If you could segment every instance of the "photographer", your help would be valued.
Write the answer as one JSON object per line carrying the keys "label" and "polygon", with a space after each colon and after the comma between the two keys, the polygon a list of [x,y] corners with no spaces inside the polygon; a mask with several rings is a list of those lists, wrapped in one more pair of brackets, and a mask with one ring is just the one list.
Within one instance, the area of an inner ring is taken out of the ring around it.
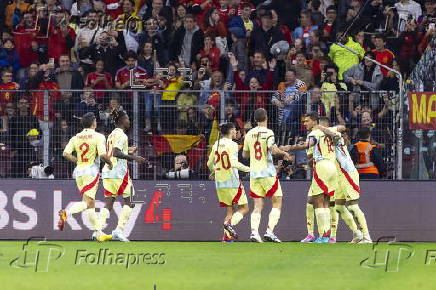
{"label": "photographer", "polygon": [[93,67],[93,62],[90,58],[91,54],[91,46],[99,37],[101,32],[103,32],[103,28],[100,28],[98,24],[98,16],[96,10],[90,10],[87,15],[81,18],[85,24],[84,26],[79,29],[77,34],[75,46],[76,51],[81,65],[85,66],[87,72],[91,71],[92,65]]}
{"label": "photographer", "polygon": [[41,163],[36,163],[38,162],[29,164],[28,173],[29,171],[29,177],[35,179],[54,179],[54,170],[53,166],[47,165],[49,166],[45,166]]}
{"label": "photographer", "polygon": [[189,168],[189,165],[187,161],[187,157],[184,155],[176,155],[175,160],[174,169],[172,169],[166,174],[166,178],[169,179],[187,179],[192,178],[195,174],[193,170]]}
{"label": "photographer", "polygon": [[92,44],[91,54],[91,58],[94,64],[99,60],[103,60],[105,69],[112,75],[114,76],[119,68],[123,66],[124,62],[121,56],[123,54],[123,50],[115,39],[115,37],[118,33],[114,31],[107,32],[101,32],[99,36],[96,39],[95,43]]}
{"label": "photographer", "polygon": [[62,10],[57,10],[53,12],[54,15],[49,23],[51,23],[51,27],[48,27],[48,58],[54,58],[57,62],[61,55],[69,55],[70,50],[74,47],[76,35],[73,29],[69,25],[66,15],[66,12]]}
{"label": "photographer", "polygon": [[296,165],[296,157],[294,154],[290,154],[291,160],[279,160],[277,165],[277,169],[278,175],[280,180],[303,179],[307,178],[306,177],[306,172],[304,168],[300,165]]}
{"label": "photographer", "polygon": [[[357,92],[364,91],[371,91],[378,90],[380,86],[383,79],[383,75],[379,66],[376,65],[372,62],[366,59],[363,59],[360,64],[356,65],[352,67],[348,70],[344,72],[344,80],[354,89],[352,90]],[[372,108],[377,108],[378,104],[380,100],[377,94],[362,94],[361,98],[368,100],[359,100],[362,102],[371,104]],[[364,56],[374,60],[376,56],[371,52],[366,52]]]}

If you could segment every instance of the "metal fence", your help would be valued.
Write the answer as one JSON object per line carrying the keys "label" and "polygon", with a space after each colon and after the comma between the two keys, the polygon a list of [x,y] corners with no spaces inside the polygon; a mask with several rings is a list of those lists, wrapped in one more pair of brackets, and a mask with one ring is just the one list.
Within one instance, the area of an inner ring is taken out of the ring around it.
{"label": "metal fence", "polygon": [[[404,167],[403,174],[406,179],[436,179],[436,134],[435,130],[410,130],[408,125],[409,121],[408,114],[410,104],[405,99],[404,114],[404,127],[406,128],[404,134]],[[413,70],[406,83],[406,92],[436,92],[436,38],[433,38],[423,55]]]}
{"label": "metal fence", "polygon": [[[242,146],[244,134],[254,126],[253,111],[260,107],[266,108],[269,114],[269,126],[275,132],[277,145],[297,144],[306,138],[307,132],[303,124],[304,113],[315,111],[330,118],[332,125],[346,125],[350,142],[356,141],[359,128],[371,127],[372,138],[382,150],[386,169],[382,178],[393,179],[397,177],[399,143],[398,129],[401,117],[398,109],[399,97],[395,92],[377,91],[368,92],[326,91],[315,89],[309,92],[292,90],[270,91],[211,91],[207,90],[161,91],[140,90],[118,91],[78,90],[32,91],[1,91],[1,99],[8,100],[2,104],[2,128],[0,138],[0,177],[24,178],[52,168],[54,178],[71,178],[74,165],[62,159],[62,152],[69,139],[81,129],[80,118],[85,112],[94,112],[98,119],[98,131],[107,136],[114,128],[109,115],[115,109],[124,109],[130,116],[131,128],[128,134],[130,144],[138,147],[138,153],[146,158],[147,162],[139,165],[133,162],[131,170],[135,179],[153,179],[178,178],[205,179],[209,176],[206,164],[209,147],[218,139],[218,124],[224,121],[233,121],[238,129],[238,141]],[[285,168],[281,161],[277,159],[277,168],[282,179],[306,179],[306,153],[302,151],[294,154],[294,161]],[[175,174],[181,167],[186,174]]]}

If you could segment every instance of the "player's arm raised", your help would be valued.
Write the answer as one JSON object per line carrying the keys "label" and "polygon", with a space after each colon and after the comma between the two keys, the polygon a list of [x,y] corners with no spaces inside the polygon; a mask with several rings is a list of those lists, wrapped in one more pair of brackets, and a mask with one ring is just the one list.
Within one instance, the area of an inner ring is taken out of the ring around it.
{"label": "player's arm raised", "polygon": [[69,141],[63,152],[63,157],[69,161],[75,163],[77,163],[77,157],[76,157],[73,155],[72,154],[74,150],[74,143],[75,137],[72,137]]}

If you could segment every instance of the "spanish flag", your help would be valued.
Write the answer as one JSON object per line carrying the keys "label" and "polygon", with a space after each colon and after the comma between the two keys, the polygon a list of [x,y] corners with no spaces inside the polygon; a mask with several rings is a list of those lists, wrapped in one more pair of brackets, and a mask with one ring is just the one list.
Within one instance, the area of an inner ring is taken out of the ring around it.
{"label": "spanish flag", "polygon": [[219,138],[219,133],[218,122],[215,118],[212,125],[212,127],[211,132],[209,137],[208,144],[209,146],[207,156],[209,156],[211,149],[214,144]]}
{"label": "spanish flag", "polygon": [[165,153],[180,153],[185,152],[191,149],[199,144],[202,136],[188,135],[152,135],[152,142],[156,152],[159,155]]}

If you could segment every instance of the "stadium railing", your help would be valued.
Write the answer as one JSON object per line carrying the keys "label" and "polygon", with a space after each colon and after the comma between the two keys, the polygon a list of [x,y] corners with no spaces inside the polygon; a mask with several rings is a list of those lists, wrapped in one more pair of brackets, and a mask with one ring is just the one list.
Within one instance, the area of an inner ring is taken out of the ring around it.
{"label": "stadium railing", "polygon": [[[405,98],[404,113],[404,158],[404,168],[403,173],[406,179],[418,179],[422,180],[429,179],[436,179],[436,137],[435,130],[413,130],[409,128],[409,112],[412,106]],[[421,58],[406,81],[406,93],[419,92],[433,92],[430,94],[434,95],[436,91],[436,38],[433,38],[431,42],[427,47]]]}
{"label": "stadium railing", "polygon": [[[219,137],[218,127],[221,122],[233,121],[239,130],[240,143],[246,131],[255,126],[253,115],[254,110],[261,106],[269,110],[269,127],[275,131],[277,145],[295,144],[305,140],[307,132],[304,126],[303,117],[306,112],[316,111],[322,116],[330,117],[333,125],[340,124],[346,125],[350,141],[357,140],[358,129],[362,127],[370,127],[373,139],[381,149],[386,170],[382,177],[386,179],[396,179],[398,166],[397,158],[399,134],[398,130],[401,117],[398,109],[399,99],[398,93],[382,91],[360,92],[337,91],[333,92],[309,91],[294,92],[290,91],[229,91],[185,90],[175,91],[143,90],[139,89],[126,91],[72,90],[63,90],[1,91],[0,94],[8,94],[8,102],[2,104],[2,129],[0,144],[0,177],[20,178],[37,177],[36,173],[50,166],[46,171],[50,173],[53,168],[54,178],[71,178],[74,165],[62,158],[62,152],[70,138],[81,129],[80,118],[86,112],[94,112],[97,117],[98,126],[97,130],[107,136],[114,127],[109,114],[115,109],[123,109],[129,114],[131,122],[129,133],[129,145],[136,145],[139,153],[148,160],[143,164],[133,163],[131,169],[133,178],[150,180],[173,178],[208,179],[208,170],[206,165],[209,149]],[[295,152],[295,160],[291,163],[292,172],[284,170],[283,163],[278,161],[277,169],[283,173],[283,179],[293,179],[306,178],[306,152]],[[185,169],[186,173],[179,176],[173,173],[176,166]],[[15,108],[13,113],[11,107]]]}

